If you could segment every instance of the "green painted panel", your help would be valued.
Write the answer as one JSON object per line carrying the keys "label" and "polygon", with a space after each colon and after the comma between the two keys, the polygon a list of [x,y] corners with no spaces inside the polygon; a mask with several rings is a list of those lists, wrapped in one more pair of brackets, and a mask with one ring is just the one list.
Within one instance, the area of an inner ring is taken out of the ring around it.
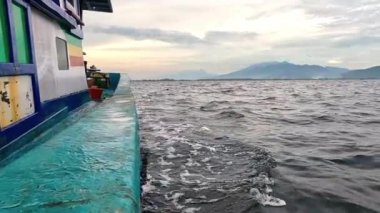
{"label": "green painted panel", "polygon": [[13,8],[14,24],[16,36],[16,42],[17,50],[18,62],[21,63],[26,64],[31,62],[29,39],[28,35],[27,26],[26,12],[25,8],[22,7],[17,4],[13,3]]}
{"label": "green painted panel", "polygon": [[82,40],[66,32],[65,31],[65,36],[68,43],[78,47],[82,47]]}
{"label": "green painted panel", "polygon": [[7,20],[5,4],[5,0],[0,0],[0,63],[9,62],[10,58],[9,37],[7,26]]}

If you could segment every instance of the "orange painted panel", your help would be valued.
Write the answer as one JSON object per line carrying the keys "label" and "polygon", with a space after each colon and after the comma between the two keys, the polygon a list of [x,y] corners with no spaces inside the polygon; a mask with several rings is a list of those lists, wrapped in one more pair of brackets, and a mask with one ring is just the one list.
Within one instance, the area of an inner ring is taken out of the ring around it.
{"label": "orange painted panel", "polygon": [[70,57],[70,66],[84,66],[83,57],[71,56]]}

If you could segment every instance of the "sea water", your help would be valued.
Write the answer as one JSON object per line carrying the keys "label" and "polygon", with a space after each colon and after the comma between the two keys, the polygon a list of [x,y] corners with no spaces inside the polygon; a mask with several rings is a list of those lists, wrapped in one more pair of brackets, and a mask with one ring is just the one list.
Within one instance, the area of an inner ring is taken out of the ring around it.
{"label": "sea water", "polygon": [[147,169],[147,180],[143,188],[143,207],[146,212],[287,212],[291,213],[332,212],[380,212],[380,81],[373,80],[363,81],[329,80],[283,81],[253,81],[137,81],[132,83],[137,102],[140,119],[142,144],[148,160]]}

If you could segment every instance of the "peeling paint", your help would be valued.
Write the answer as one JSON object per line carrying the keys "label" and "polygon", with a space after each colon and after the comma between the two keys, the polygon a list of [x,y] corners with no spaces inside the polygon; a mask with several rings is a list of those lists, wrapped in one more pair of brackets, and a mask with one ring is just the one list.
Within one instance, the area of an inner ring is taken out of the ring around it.
{"label": "peeling paint", "polygon": [[33,94],[31,77],[24,75],[22,76],[16,76],[0,77],[0,94],[1,98],[0,107],[0,128],[6,127],[34,113],[35,112],[34,105],[34,99]]}
{"label": "peeling paint", "polygon": [[0,91],[1,101],[6,103],[9,104],[10,104],[10,100],[8,94],[9,93],[5,90],[6,88],[6,83],[7,83],[9,82],[4,82],[4,93],[1,89]]}

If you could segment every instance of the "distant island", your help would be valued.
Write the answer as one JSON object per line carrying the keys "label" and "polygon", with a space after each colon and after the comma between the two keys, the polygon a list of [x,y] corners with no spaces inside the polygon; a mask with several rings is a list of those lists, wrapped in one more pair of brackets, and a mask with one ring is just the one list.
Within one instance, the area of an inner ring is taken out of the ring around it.
{"label": "distant island", "polygon": [[219,75],[209,73],[203,70],[189,70],[187,71],[182,71],[171,74],[165,75],[165,79],[180,80],[191,80],[206,79],[210,79],[215,78]]}
{"label": "distant island", "polygon": [[184,71],[169,75],[164,76],[163,79],[180,80],[200,80],[221,79],[219,80],[228,79],[268,79],[273,80],[277,79],[282,80],[289,79],[289,80],[304,79],[380,79],[380,66],[372,67],[367,69],[357,70],[351,70],[344,68],[314,65],[300,65],[287,62],[266,62],[264,63],[255,64],[240,70],[235,71],[227,74],[219,75],[209,73],[203,70],[189,71]]}
{"label": "distant island", "polygon": [[343,78],[350,79],[380,79],[380,66],[376,66],[367,69],[357,70],[355,70],[343,73],[342,76]]}

